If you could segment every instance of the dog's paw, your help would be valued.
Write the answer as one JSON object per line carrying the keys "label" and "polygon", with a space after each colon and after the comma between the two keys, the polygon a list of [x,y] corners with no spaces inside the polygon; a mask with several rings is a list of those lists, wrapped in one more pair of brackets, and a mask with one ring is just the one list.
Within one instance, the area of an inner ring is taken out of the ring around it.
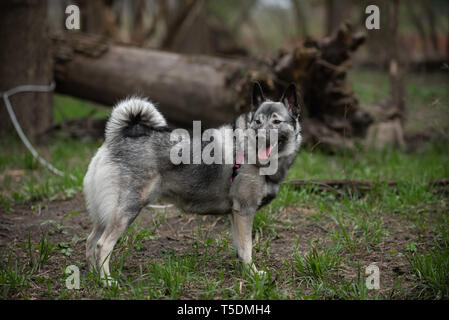
{"label": "dog's paw", "polygon": [[246,265],[248,271],[251,275],[256,277],[260,279],[268,276],[268,273],[266,271],[262,270],[258,270],[254,264],[250,264],[252,265]]}
{"label": "dog's paw", "polygon": [[268,277],[268,273],[266,271],[262,270],[258,270],[254,268],[251,271],[251,275],[256,279],[264,279]]}
{"label": "dog's paw", "polygon": [[107,277],[102,279],[102,283],[105,288],[120,288],[120,286],[116,280],[110,277]]}
{"label": "dog's paw", "polygon": [[255,269],[254,274],[257,274],[259,278],[263,278],[268,276],[268,273],[266,271],[262,270],[256,270]]}

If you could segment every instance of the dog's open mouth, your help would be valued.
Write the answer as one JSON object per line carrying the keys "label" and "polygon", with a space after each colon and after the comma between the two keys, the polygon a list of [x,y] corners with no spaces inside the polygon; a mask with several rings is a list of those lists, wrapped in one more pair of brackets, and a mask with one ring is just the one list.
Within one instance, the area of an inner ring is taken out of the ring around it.
{"label": "dog's open mouth", "polygon": [[258,158],[261,160],[267,160],[270,156],[272,149],[273,149],[272,146],[268,146],[268,148],[259,148],[258,153]]}
{"label": "dog's open mouth", "polygon": [[286,144],[288,139],[285,135],[281,135],[278,139],[276,143],[272,146],[271,144],[267,147],[264,145],[258,147],[258,159],[264,161],[268,160],[272,154],[274,149],[276,154],[273,156],[275,156],[281,152],[284,148]]}
{"label": "dog's open mouth", "polygon": [[275,156],[276,156],[280,142],[277,142],[273,145],[269,145],[269,146],[265,148],[265,146],[258,148],[258,159],[261,160],[268,160],[272,154],[274,149],[275,151]]}

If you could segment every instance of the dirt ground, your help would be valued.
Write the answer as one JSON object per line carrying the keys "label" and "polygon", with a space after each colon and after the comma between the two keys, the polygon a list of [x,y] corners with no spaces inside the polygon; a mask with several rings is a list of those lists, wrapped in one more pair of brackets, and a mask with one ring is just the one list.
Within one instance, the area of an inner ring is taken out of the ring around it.
{"label": "dirt ground", "polygon": [[[78,194],[72,199],[61,201],[44,202],[39,208],[28,205],[15,206],[11,211],[0,211],[0,256],[4,258],[11,249],[19,261],[26,261],[25,245],[29,235],[33,243],[39,243],[42,233],[47,233],[53,243],[70,243],[71,252],[69,256],[59,252],[49,260],[41,276],[60,279],[60,288],[64,286],[63,275],[65,267],[71,264],[82,265],[81,272],[87,272],[85,265],[85,240],[90,231],[91,223],[88,217],[82,196]],[[214,239],[224,235],[230,242],[229,229],[229,219],[225,216],[199,216],[181,213],[173,209],[145,209],[134,222],[143,226],[153,226],[157,218],[160,224],[155,230],[155,237],[144,242],[144,248],[138,251],[134,250],[127,258],[126,265],[132,268],[153,259],[161,258],[165,252],[173,252],[183,256],[192,246],[192,235],[200,229]],[[271,238],[269,256],[262,252],[255,253],[256,265],[263,263],[269,268],[275,271],[280,269],[285,261],[291,259],[297,247],[302,255],[310,250],[311,241],[316,240],[331,244],[331,233],[337,226],[331,219],[318,223],[313,219],[314,211],[307,208],[289,208],[281,209],[274,227],[276,236]],[[398,256],[397,252],[404,250],[405,243],[420,237],[420,241],[431,243],[433,236],[432,232],[423,233],[408,228],[406,223],[396,217],[392,219],[383,218],[383,224],[387,228],[389,236],[379,245],[367,250],[359,250],[354,253],[353,260],[365,266],[375,263],[382,271],[380,296],[384,298],[408,298],[394,289],[395,280],[402,279],[401,283],[402,291],[409,291],[411,284],[406,282],[411,270],[406,258]],[[336,275],[343,280],[350,280],[357,277],[357,268],[353,265],[343,263],[343,272]],[[27,298],[49,298],[43,289],[35,288],[28,292]],[[198,298],[190,289],[181,298]],[[235,259],[233,251],[229,250],[224,253],[226,259]],[[11,298],[21,298],[20,294]]]}

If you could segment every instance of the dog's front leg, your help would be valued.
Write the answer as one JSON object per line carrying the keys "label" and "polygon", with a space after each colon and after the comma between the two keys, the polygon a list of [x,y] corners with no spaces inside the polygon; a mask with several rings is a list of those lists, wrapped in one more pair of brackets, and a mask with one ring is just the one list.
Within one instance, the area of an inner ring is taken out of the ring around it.
{"label": "dog's front leg", "polygon": [[242,260],[246,267],[249,267],[251,272],[258,272],[252,260],[252,228],[255,211],[249,211],[243,212],[234,210],[231,217],[231,224],[233,236],[233,240],[234,246],[237,252],[238,257]]}
{"label": "dog's front leg", "polygon": [[254,217],[254,213],[244,213],[237,211],[233,211],[231,219],[234,246],[237,252],[238,257],[246,264],[251,264],[252,260],[252,226]]}

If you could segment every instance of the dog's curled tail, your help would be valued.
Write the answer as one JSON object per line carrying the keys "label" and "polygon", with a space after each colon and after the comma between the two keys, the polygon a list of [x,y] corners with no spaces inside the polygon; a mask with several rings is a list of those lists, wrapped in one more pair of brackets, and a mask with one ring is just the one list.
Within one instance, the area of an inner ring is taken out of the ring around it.
{"label": "dog's curled tail", "polygon": [[106,126],[105,138],[107,142],[120,137],[137,137],[145,135],[153,128],[162,127],[167,125],[166,121],[162,115],[150,101],[145,98],[131,97],[118,103],[113,109]]}

